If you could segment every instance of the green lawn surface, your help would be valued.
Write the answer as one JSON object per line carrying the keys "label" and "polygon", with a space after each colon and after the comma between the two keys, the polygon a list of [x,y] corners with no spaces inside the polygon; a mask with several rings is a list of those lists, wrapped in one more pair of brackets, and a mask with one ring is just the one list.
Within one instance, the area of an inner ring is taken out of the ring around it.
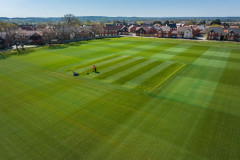
{"label": "green lawn surface", "polygon": [[[33,49],[28,54],[12,56],[8,58],[0,60],[0,160],[7,160],[69,160],[149,160],[240,160],[240,50],[239,43],[209,42],[203,42],[176,40],[133,38],[113,38],[74,43]],[[92,65],[96,65],[98,73],[92,73]],[[80,73],[80,77],[73,77],[72,71]]]}

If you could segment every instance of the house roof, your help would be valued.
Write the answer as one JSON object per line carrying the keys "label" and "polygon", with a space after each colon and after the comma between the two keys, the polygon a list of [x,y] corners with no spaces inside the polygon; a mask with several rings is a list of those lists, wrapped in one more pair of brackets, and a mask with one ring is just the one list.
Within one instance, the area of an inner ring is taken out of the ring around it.
{"label": "house roof", "polygon": [[199,29],[200,28],[196,27],[191,28],[196,31],[199,30]]}
{"label": "house roof", "polygon": [[130,29],[137,26],[133,25],[132,25],[128,28]]}
{"label": "house roof", "polygon": [[239,26],[231,26],[228,28],[239,28]]}
{"label": "house roof", "polygon": [[151,27],[148,27],[145,25],[140,26],[147,32],[150,31]]}
{"label": "house roof", "polygon": [[158,29],[161,29],[163,31],[171,31],[171,28],[168,26],[163,26]]}
{"label": "house roof", "polygon": [[159,24],[155,24],[152,26],[161,27],[161,25]]}
{"label": "house roof", "polygon": [[214,32],[220,34],[223,32],[223,28],[221,27],[210,27],[209,30],[209,32],[213,31]]}
{"label": "house roof", "polygon": [[240,36],[240,28],[229,28],[228,31],[228,33],[233,32],[236,34],[239,34]]}
{"label": "house roof", "polygon": [[128,28],[128,27],[124,25],[124,27],[123,25],[120,29]]}
{"label": "house roof", "polygon": [[35,29],[31,26],[24,26],[20,27],[22,30],[33,31]]}
{"label": "house roof", "polygon": [[123,27],[121,26],[111,26],[107,27],[104,27],[104,30],[119,30]]}
{"label": "house roof", "polygon": [[159,30],[160,26],[153,26],[154,29]]}
{"label": "house roof", "polygon": [[35,34],[43,35],[43,31],[28,31],[24,30],[24,32],[22,29],[21,31],[17,31],[16,33],[21,35],[22,34],[29,36],[31,36]]}
{"label": "house roof", "polygon": [[144,25],[145,26],[137,27],[136,31],[142,29],[146,31],[147,32],[151,31],[150,30],[150,28],[149,28]]}
{"label": "house roof", "polygon": [[136,30],[138,30],[142,27],[137,27]]}
{"label": "house roof", "polygon": [[79,30],[89,32],[91,32],[93,30],[91,26],[84,26],[78,29]]}
{"label": "house roof", "polygon": [[168,26],[171,28],[177,28],[177,25],[175,23],[172,23],[165,25]]}
{"label": "house roof", "polygon": [[200,25],[196,27],[201,30],[207,29],[205,28],[207,27],[203,26]]}
{"label": "house roof", "polygon": [[182,32],[186,32],[184,31],[188,30],[192,31],[192,28],[190,27],[180,27],[179,26],[178,31]]}
{"label": "house roof", "polygon": [[226,36],[228,32],[227,28],[226,30],[225,28],[222,33],[223,36]]}

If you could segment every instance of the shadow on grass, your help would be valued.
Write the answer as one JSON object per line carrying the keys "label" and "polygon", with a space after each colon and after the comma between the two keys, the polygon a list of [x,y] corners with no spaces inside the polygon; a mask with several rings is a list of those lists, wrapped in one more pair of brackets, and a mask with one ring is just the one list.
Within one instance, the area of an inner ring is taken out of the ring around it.
{"label": "shadow on grass", "polygon": [[47,48],[52,50],[63,49],[68,48],[68,46],[66,45],[51,45],[53,46],[48,46]]}
{"label": "shadow on grass", "polygon": [[2,52],[0,52],[0,60],[3,59],[5,59],[11,56],[15,55],[20,56],[29,54],[35,51],[34,48],[25,48],[23,51],[21,48],[19,53],[17,50],[9,50],[11,51],[7,50]]}

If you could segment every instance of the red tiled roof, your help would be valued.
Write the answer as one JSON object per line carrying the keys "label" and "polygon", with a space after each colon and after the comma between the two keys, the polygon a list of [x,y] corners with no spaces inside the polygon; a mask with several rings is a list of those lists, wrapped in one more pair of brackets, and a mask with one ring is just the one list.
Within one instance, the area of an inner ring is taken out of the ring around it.
{"label": "red tiled roof", "polygon": [[33,27],[27,26],[22,26],[21,28],[22,30],[33,31],[35,29]]}
{"label": "red tiled roof", "polygon": [[239,28],[239,26],[231,26],[228,28]]}
{"label": "red tiled roof", "polygon": [[141,27],[147,32],[150,31],[150,28],[145,26]]}
{"label": "red tiled roof", "polygon": [[124,26],[110,26],[108,27],[104,27],[104,30],[119,30]]}

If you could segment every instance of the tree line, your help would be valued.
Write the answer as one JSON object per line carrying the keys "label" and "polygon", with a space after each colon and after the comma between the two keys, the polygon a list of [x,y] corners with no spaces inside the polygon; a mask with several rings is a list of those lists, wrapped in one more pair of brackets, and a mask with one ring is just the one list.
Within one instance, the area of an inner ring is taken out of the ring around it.
{"label": "tree line", "polygon": [[[37,25],[37,30],[41,31],[42,33],[41,40],[42,38],[43,43],[52,46],[53,40],[55,40],[61,42],[68,40],[75,39],[83,38],[87,38],[91,36],[100,35],[103,31],[103,25],[99,23],[93,22],[88,22],[87,26],[85,26],[72,14],[66,14],[62,19],[62,20],[56,23],[49,22],[47,23],[41,23]],[[21,46],[22,50],[24,50],[24,45],[29,41],[29,37],[18,33],[17,30],[19,28],[18,24],[13,23],[1,22],[0,23],[0,32],[5,32],[7,36],[6,41],[7,39],[9,45],[15,45],[17,50],[20,52],[19,46]]]}

